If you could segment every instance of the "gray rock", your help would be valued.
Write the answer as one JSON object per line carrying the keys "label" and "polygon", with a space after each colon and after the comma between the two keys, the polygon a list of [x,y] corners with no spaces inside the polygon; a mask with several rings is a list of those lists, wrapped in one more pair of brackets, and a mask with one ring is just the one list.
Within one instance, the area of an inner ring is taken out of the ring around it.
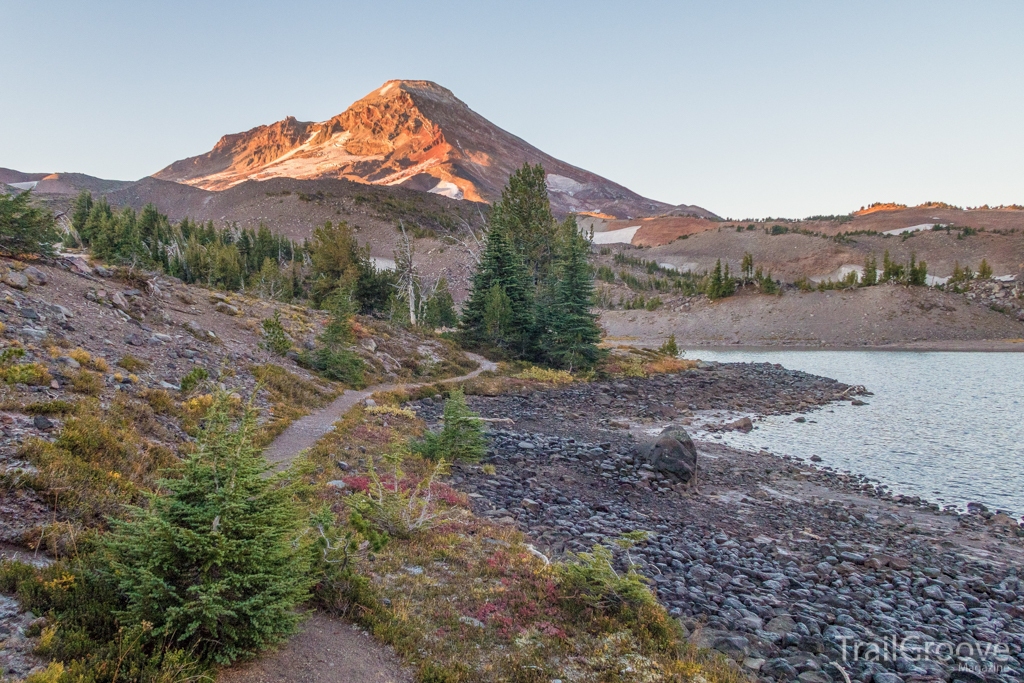
{"label": "gray rock", "polygon": [[36,415],[33,420],[33,424],[35,428],[44,431],[49,431],[55,426],[53,422],[44,415]]}
{"label": "gray rock", "polygon": [[770,620],[763,630],[780,635],[785,635],[792,632],[796,629],[796,622],[788,615],[780,615]]}
{"label": "gray rock", "polygon": [[749,417],[743,417],[733,422],[726,424],[724,428],[733,431],[750,432],[753,428],[753,423]]}
{"label": "gray rock", "polygon": [[125,311],[128,310],[128,302],[120,292],[113,292],[110,296],[112,303],[118,308]]}
{"label": "gray rock", "polygon": [[215,310],[226,315],[237,316],[241,314],[241,310],[237,307],[222,301],[215,304]]}
{"label": "gray rock", "polygon": [[33,266],[27,266],[23,272],[24,274],[31,283],[37,285],[46,285],[48,282],[48,275],[43,271]]}
{"label": "gray rock", "polygon": [[29,285],[29,280],[25,274],[11,270],[6,273],[2,278],[2,282],[15,289],[22,290],[27,289]]}
{"label": "gray rock", "polygon": [[899,675],[889,672],[875,672],[872,677],[872,683],[903,683],[902,679]]}
{"label": "gray rock", "polygon": [[332,488],[339,490],[343,490],[349,487],[344,481],[340,480],[331,480],[333,481],[328,481],[326,485]]}
{"label": "gray rock", "polygon": [[66,356],[62,356],[57,359],[57,362],[71,369],[80,369],[80,363],[73,358]]}
{"label": "gray rock", "polygon": [[671,425],[662,430],[658,437],[639,447],[640,462],[649,466],[655,472],[675,482],[696,485],[698,468],[696,447],[690,437],[682,426]]}
{"label": "gray rock", "polygon": [[832,678],[828,675],[821,671],[813,670],[801,672],[796,679],[802,683],[833,683]]}
{"label": "gray rock", "polygon": [[796,669],[784,658],[775,658],[764,663],[760,670],[761,674],[777,680],[787,681],[795,679],[798,674]]}

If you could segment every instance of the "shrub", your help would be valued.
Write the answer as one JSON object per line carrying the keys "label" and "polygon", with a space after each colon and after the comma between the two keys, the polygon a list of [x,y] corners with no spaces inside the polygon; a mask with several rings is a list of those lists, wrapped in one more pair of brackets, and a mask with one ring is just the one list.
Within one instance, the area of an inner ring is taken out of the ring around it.
{"label": "shrub", "polygon": [[5,367],[0,367],[0,376],[7,384],[47,385],[53,380],[45,366],[39,363],[28,363],[26,364],[9,365]]}
{"label": "shrub", "polygon": [[364,521],[377,532],[391,537],[407,539],[449,521],[455,517],[454,510],[445,504],[439,504],[435,496],[435,479],[447,472],[447,462],[441,461],[430,467],[427,476],[414,483],[407,478],[401,464],[406,454],[401,449],[383,456],[392,469],[385,477],[380,476],[371,462],[368,467],[368,480],[366,490],[354,493],[346,501],[348,507],[356,516],[356,523]]}
{"label": "shrub", "polygon": [[595,545],[590,553],[584,552],[570,555],[571,560],[556,566],[555,572],[565,607],[571,611],[591,610],[595,613],[616,616],[627,610],[635,610],[641,607],[656,605],[656,600],[646,585],[644,578],[631,567],[622,575],[614,569],[612,551],[602,545]]}
{"label": "shrub", "polygon": [[90,353],[80,348],[76,348],[68,352],[68,355],[84,367],[101,372],[107,372],[109,367],[105,359],[101,357],[92,356]]}
{"label": "shrub", "polygon": [[189,394],[203,382],[209,378],[209,374],[205,368],[199,367],[195,367],[182,377],[180,384],[180,390],[182,394]]}
{"label": "shrub", "polygon": [[117,363],[118,366],[132,373],[147,370],[150,364],[129,354],[125,354]]}
{"label": "shrub", "polygon": [[523,379],[532,380],[559,385],[572,383],[574,380],[573,374],[565,370],[557,370],[535,366],[531,366],[515,375],[516,378]]}
{"label": "shrub", "polygon": [[663,344],[658,350],[660,354],[671,357],[677,357],[680,353],[676,340],[675,335],[671,334],[669,338]]}
{"label": "shrub", "polygon": [[101,394],[104,384],[102,376],[97,373],[82,368],[69,375],[73,392],[91,396],[98,396]]}
{"label": "shrub", "polygon": [[291,348],[291,342],[281,322],[279,312],[275,310],[274,317],[265,319],[261,323],[263,334],[263,343],[266,349],[279,356],[284,356]]}
{"label": "shrub", "polygon": [[987,259],[983,258],[980,265],[976,276],[980,279],[990,279],[993,275],[993,270],[989,264],[987,263]]}
{"label": "shrub", "polygon": [[181,478],[161,481],[160,486],[169,493],[153,499],[148,509],[136,509],[129,521],[118,523],[103,545],[119,590],[127,604],[117,617],[130,624],[152,624],[152,636],[185,647],[203,661],[225,664],[256,653],[293,632],[301,615],[295,608],[308,597],[308,548],[302,543],[300,517],[290,489],[274,479],[263,476],[269,468],[252,441],[256,420],[254,411],[246,410],[238,426],[232,424],[230,398],[220,393],[208,414],[196,451],[185,461]]}
{"label": "shrub", "polygon": [[486,445],[481,421],[478,415],[469,409],[464,394],[461,390],[453,390],[445,402],[442,417],[444,424],[441,432],[436,434],[428,432],[423,439],[416,447],[423,455],[434,460],[464,460],[477,461],[486,453]]}

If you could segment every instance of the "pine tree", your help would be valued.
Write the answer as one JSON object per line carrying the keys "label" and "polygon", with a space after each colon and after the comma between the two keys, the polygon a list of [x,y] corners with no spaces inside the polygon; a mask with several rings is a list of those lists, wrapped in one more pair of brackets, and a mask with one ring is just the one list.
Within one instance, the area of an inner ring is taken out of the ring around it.
{"label": "pine tree", "polygon": [[458,460],[477,461],[486,454],[486,442],[482,423],[478,415],[468,407],[464,393],[457,389],[452,391],[443,408],[443,427],[440,433],[427,432],[417,447],[423,454],[434,460],[444,460],[451,462]]}
{"label": "pine tree", "polygon": [[601,335],[597,320],[598,316],[591,312],[594,291],[591,269],[588,260],[590,248],[589,240],[579,233],[575,219],[571,219],[563,236],[563,247],[556,266],[556,283],[553,289],[553,299],[547,316],[547,328],[541,339],[541,347],[545,356],[551,364],[571,371],[591,369],[602,356],[598,347]]}
{"label": "pine tree", "polygon": [[868,255],[865,260],[864,270],[861,281],[862,286],[871,286],[877,284],[878,278],[877,262],[873,255]]}
{"label": "pine tree", "polygon": [[0,251],[13,256],[28,254],[36,254],[50,257],[53,253],[53,245],[59,239],[54,228],[54,218],[50,211],[30,204],[30,191],[13,196],[0,194]]}
{"label": "pine tree", "polygon": [[485,342],[507,349],[520,356],[527,352],[532,324],[532,300],[529,274],[501,224],[493,224],[488,234],[483,254],[474,277],[470,295],[463,312],[462,327],[464,335],[468,341],[480,343]]}
{"label": "pine tree", "polygon": [[168,493],[153,498],[149,508],[135,509],[129,521],[119,522],[104,543],[113,578],[127,604],[118,617],[124,623],[151,623],[154,637],[163,639],[167,646],[187,648],[204,661],[224,664],[255,654],[293,632],[301,615],[295,608],[307,598],[310,582],[308,575],[309,555],[300,542],[301,519],[290,490],[274,479],[263,476],[269,468],[255,444],[256,412],[247,409],[236,429],[232,423],[229,397],[222,393],[210,411],[196,451],[184,463],[180,478],[161,480],[160,487]]}
{"label": "pine tree", "polygon": [[446,278],[442,277],[437,283],[433,293],[428,297],[425,303],[423,317],[423,323],[432,328],[445,327],[455,327],[458,323],[458,316],[455,309],[453,298],[448,286]]}
{"label": "pine tree", "polygon": [[555,245],[558,228],[551,211],[543,167],[539,164],[535,165],[526,163],[509,177],[508,183],[503,190],[501,200],[494,205],[491,215],[491,227],[499,225],[505,230],[512,244],[523,260],[527,270],[535,282],[543,281],[549,274],[555,258]]}
{"label": "pine tree", "polygon": [[990,279],[993,275],[993,271],[991,267],[987,262],[987,259],[983,259],[978,269],[977,277],[980,279]]}

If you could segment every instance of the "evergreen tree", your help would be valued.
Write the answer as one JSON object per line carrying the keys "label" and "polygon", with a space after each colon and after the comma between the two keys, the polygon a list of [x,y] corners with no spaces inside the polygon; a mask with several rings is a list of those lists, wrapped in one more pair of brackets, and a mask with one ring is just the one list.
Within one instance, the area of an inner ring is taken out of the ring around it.
{"label": "evergreen tree", "polygon": [[423,323],[429,327],[455,327],[458,323],[458,316],[454,304],[453,298],[448,286],[446,278],[441,277],[434,291],[427,299],[424,306]]}
{"label": "evergreen tree", "polygon": [[566,228],[562,250],[555,269],[557,279],[553,291],[553,300],[546,316],[547,328],[541,339],[541,347],[545,356],[552,365],[573,371],[591,369],[600,359],[599,341],[601,336],[596,314],[591,312],[594,291],[591,269],[588,260],[590,249],[589,240],[580,233],[573,218]]}
{"label": "evergreen tree", "polygon": [[716,265],[705,286],[705,293],[708,298],[713,300],[730,296],[735,293],[736,284],[734,280],[730,277],[727,264],[723,272],[722,259],[717,259]]}
{"label": "evergreen tree", "polygon": [[87,222],[93,205],[93,199],[91,193],[84,189],[76,198],[71,213],[72,226],[76,233],[81,233],[84,229]]}
{"label": "evergreen tree", "polygon": [[991,267],[987,262],[987,259],[982,259],[977,275],[978,279],[990,279],[993,275],[993,271]]}
{"label": "evergreen tree", "polygon": [[555,258],[555,245],[558,228],[551,211],[543,166],[526,164],[511,175],[502,193],[501,200],[494,205],[490,218],[492,227],[501,226],[523,261],[534,282],[542,281],[548,276]]}
{"label": "evergreen tree", "polygon": [[462,327],[467,340],[478,343],[485,342],[507,349],[520,356],[527,354],[532,327],[532,302],[530,276],[502,224],[496,223],[490,228],[480,263],[474,276],[472,288],[463,312]]}
{"label": "evergreen tree", "polygon": [[873,255],[868,255],[865,260],[864,269],[861,281],[862,286],[871,286],[877,284],[878,278],[877,261]]}
{"label": "evergreen tree", "polygon": [[300,540],[301,519],[290,490],[265,474],[269,468],[254,442],[257,424],[255,412],[247,408],[236,429],[232,423],[229,398],[222,393],[209,411],[197,449],[184,463],[180,478],[161,480],[160,485],[168,494],[154,497],[148,509],[135,509],[130,520],[118,523],[103,544],[110,559],[111,574],[126,602],[119,619],[123,623],[152,623],[152,635],[175,647],[186,647],[204,661],[224,664],[255,654],[293,632],[302,614],[295,608],[309,596],[308,555]]}
{"label": "evergreen tree", "polygon": [[440,433],[427,432],[421,442],[415,447],[426,456],[434,460],[445,460],[450,462],[458,460],[477,461],[486,454],[486,442],[482,423],[477,415],[467,405],[464,393],[458,389],[452,391],[443,408],[443,427]]}
{"label": "evergreen tree", "polygon": [[54,218],[50,211],[30,204],[30,192],[24,192],[14,196],[0,194],[0,251],[13,256],[32,254],[47,256],[53,256],[53,246],[59,239],[54,228]]}

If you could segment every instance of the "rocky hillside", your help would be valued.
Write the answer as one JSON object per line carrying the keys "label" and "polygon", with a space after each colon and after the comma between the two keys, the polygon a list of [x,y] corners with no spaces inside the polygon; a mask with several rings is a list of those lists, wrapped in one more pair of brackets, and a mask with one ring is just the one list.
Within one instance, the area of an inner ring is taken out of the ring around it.
{"label": "rocky hillside", "polygon": [[[302,122],[291,118],[223,137],[209,153],[176,162],[153,175],[157,178],[215,191],[225,190],[248,181],[283,177],[299,179],[344,179],[376,185],[400,186],[459,199],[491,202],[497,199],[510,173],[524,163],[542,164],[547,171],[549,190],[555,212],[597,212],[618,218],[659,214],[679,208],[644,198],[615,183],[554,158],[484,119],[448,90],[432,82],[395,80],[367,95],[340,114],[323,122]],[[698,207],[685,207],[697,215],[712,215]]]}

